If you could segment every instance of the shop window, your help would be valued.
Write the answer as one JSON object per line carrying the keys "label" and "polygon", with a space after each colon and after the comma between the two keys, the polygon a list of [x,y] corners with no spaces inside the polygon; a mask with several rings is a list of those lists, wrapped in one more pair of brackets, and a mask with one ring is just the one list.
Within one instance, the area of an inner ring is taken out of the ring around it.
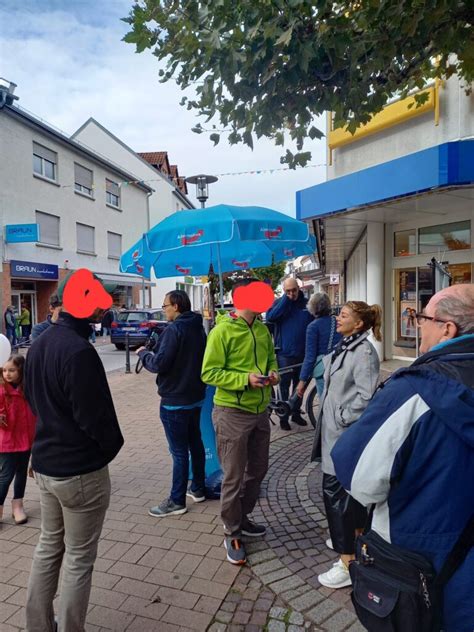
{"label": "shop window", "polygon": [[57,162],[57,153],[37,143],[33,142],[33,169],[34,173],[50,180],[56,180]]}
{"label": "shop window", "polygon": [[452,279],[451,283],[453,284],[471,283],[472,278],[471,265],[470,263],[466,263],[462,264],[454,264],[448,265],[448,270],[451,275]]}
{"label": "shop window", "polygon": [[108,258],[120,259],[122,252],[122,235],[111,232],[107,232],[108,248]]}
{"label": "shop window", "polygon": [[77,251],[80,252],[90,254],[95,254],[95,231],[94,227],[86,225],[80,223],[76,223],[77,245]]}
{"label": "shop window", "polygon": [[416,232],[415,228],[410,230],[399,231],[394,233],[394,256],[396,257],[416,255]]}
{"label": "shop window", "polygon": [[419,254],[467,249],[471,249],[471,239],[470,220],[420,228],[418,232],[418,244]]}
{"label": "shop window", "polygon": [[39,224],[39,243],[56,246],[60,246],[60,218],[57,216],[42,212],[36,210],[36,223]]}
{"label": "shop window", "polygon": [[93,174],[92,170],[86,168],[74,162],[75,180],[75,191],[79,192],[88,196],[93,197]]}
{"label": "shop window", "polygon": [[106,203],[114,207],[119,208],[120,206],[120,189],[118,183],[112,181],[106,178]]}

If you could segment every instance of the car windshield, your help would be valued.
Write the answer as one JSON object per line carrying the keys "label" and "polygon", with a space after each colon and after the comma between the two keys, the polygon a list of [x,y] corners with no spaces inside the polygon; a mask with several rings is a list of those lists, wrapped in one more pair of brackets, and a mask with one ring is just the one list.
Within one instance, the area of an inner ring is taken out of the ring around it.
{"label": "car windshield", "polygon": [[140,322],[148,320],[148,314],[145,312],[120,312],[117,317],[118,322]]}

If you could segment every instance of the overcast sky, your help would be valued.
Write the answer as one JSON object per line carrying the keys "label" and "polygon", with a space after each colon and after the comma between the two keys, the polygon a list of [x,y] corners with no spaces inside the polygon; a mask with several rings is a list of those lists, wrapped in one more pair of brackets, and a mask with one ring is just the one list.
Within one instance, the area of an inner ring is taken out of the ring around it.
{"label": "overcast sky", "polygon": [[[159,84],[158,79],[158,62],[149,51],[136,55],[134,46],[121,41],[129,26],[119,20],[130,12],[132,0],[3,0],[0,4],[0,75],[18,84],[16,92],[21,106],[70,135],[86,120],[92,116],[136,151],[167,151],[172,164],[177,164],[181,175],[187,176],[202,172],[212,174],[281,168],[279,160],[282,148],[266,140],[258,141],[253,152],[243,145],[230,146],[224,137],[216,148],[205,134],[197,135],[190,130],[200,119],[179,105],[181,94],[175,83]],[[272,174],[256,175],[223,176],[210,190],[209,204],[226,203],[268,206],[295,215],[295,191],[325,180],[325,167],[313,167],[292,171],[280,171]],[[313,152],[312,164],[325,164],[325,140],[307,144]],[[190,187],[190,197],[194,201],[194,187]]]}

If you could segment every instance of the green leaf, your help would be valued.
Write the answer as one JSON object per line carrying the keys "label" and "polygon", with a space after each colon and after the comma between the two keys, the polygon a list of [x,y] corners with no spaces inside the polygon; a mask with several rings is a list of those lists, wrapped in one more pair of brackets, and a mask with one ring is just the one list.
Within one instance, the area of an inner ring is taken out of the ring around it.
{"label": "green leaf", "polygon": [[216,133],[212,133],[210,136],[210,140],[213,142],[215,147],[219,142],[220,140],[220,134]]}

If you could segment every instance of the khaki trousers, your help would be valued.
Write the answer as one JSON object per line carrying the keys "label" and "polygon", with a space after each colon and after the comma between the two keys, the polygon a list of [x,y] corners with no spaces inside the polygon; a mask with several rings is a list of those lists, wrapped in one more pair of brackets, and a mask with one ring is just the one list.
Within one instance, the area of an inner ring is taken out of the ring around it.
{"label": "khaki trousers", "polygon": [[97,554],[98,543],[110,497],[111,487],[108,466],[87,474],[63,478],[46,476],[36,473],[35,477],[40,490],[41,518],[41,535],[34,554],[33,563],[28,585],[26,611],[26,632],[54,632],[53,600],[57,591],[61,564],[63,569],[58,617],[58,632],[84,632],[84,628],[90,592],[93,567]]}
{"label": "khaki trousers", "polygon": [[238,409],[229,407],[215,406],[212,415],[216,436],[216,440],[219,459],[223,470],[223,479],[221,493],[221,515],[224,526],[224,531],[227,536],[240,537],[242,519],[252,512],[258,499],[261,483],[268,469],[270,434],[269,416],[267,411],[259,414],[254,414]]}

